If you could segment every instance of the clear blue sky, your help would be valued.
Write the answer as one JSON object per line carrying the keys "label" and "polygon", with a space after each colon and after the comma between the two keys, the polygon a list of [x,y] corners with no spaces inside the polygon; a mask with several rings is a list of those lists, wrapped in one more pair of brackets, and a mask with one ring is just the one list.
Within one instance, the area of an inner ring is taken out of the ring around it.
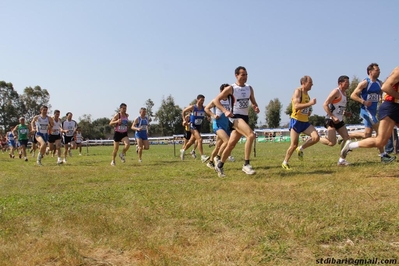
{"label": "clear blue sky", "polygon": [[172,95],[176,103],[182,108],[186,106],[200,93],[206,96],[206,103],[216,96],[222,83],[231,83],[235,81],[234,70],[238,65],[246,66],[249,75],[247,83],[253,86],[258,104],[261,109],[260,122],[265,123],[265,106],[276,97],[283,103],[282,123],[289,121],[284,112],[293,92],[303,75],[310,75],[315,83],[309,95],[318,100],[313,113],[324,116],[322,104],[329,93],[337,84],[338,75],[365,77],[367,65],[376,61],[380,66],[383,80],[399,62],[399,1],[389,0],[372,1],[368,0],[248,0],[244,1],[230,0],[136,0],[75,0],[63,1],[41,0],[1,0],[0,5],[0,26],[2,37],[0,44],[0,80],[13,83],[15,89],[21,94],[25,87],[39,85],[50,92],[52,109],[60,109],[62,115],[71,110],[76,120],[84,114],[91,114],[93,118],[110,117],[122,101],[128,105],[128,113],[132,116],[138,115],[138,111],[149,97],[155,103],[154,110],[158,110],[163,97]]}

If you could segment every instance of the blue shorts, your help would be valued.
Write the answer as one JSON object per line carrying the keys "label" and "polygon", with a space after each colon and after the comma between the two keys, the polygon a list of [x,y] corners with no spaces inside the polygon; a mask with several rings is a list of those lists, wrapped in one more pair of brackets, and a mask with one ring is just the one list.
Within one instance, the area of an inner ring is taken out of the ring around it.
{"label": "blue shorts", "polygon": [[366,109],[361,108],[360,112],[360,116],[363,120],[363,123],[366,128],[372,128],[373,124],[379,123],[376,117],[376,115],[369,111],[364,110]]}
{"label": "blue shorts", "polygon": [[36,132],[35,137],[36,135],[36,138],[40,136],[44,141],[45,142],[49,141],[48,140],[49,135],[48,133],[44,133]]}
{"label": "blue shorts", "polygon": [[147,131],[145,130],[141,131],[136,131],[135,136],[136,139],[148,140],[148,138]]}
{"label": "blue shorts", "polygon": [[16,148],[16,144],[15,140],[11,140],[9,141],[8,142],[8,146],[15,148]]}
{"label": "blue shorts", "polygon": [[289,129],[295,129],[293,130],[299,134],[305,131],[311,124],[308,122],[302,122],[295,119],[291,118],[289,126]]}
{"label": "blue shorts", "polygon": [[396,124],[399,124],[399,104],[397,103],[389,102],[385,101],[380,105],[379,110],[379,119],[381,120],[388,116],[390,118],[395,121]]}
{"label": "blue shorts", "polygon": [[223,118],[215,119],[212,124],[213,130],[215,133],[219,130],[224,130],[229,137],[231,133],[230,127],[230,123],[229,120],[225,117]]}
{"label": "blue shorts", "polygon": [[190,123],[190,129],[193,130],[197,130],[200,134],[201,130],[201,125],[197,125]]}

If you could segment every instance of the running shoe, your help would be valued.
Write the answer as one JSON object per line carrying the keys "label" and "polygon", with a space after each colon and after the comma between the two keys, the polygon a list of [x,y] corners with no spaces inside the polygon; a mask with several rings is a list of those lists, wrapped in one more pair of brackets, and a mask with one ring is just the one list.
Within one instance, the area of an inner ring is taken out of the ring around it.
{"label": "running shoe", "polygon": [[122,153],[120,153],[119,156],[123,164],[124,162],[125,164],[125,155]]}
{"label": "running shoe", "polygon": [[287,164],[283,163],[282,164],[282,168],[286,170],[292,170],[288,163]]}
{"label": "running shoe", "polygon": [[255,170],[253,170],[252,166],[248,164],[247,165],[243,165],[242,170],[244,172],[249,175],[252,175],[256,173]]}
{"label": "running shoe", "polygon": [[386,153],[382,156],[381,157],[381,162],[384,163],[389,163],[395,160],[396,158],[396,156],[391,156]]}
{"label": "running shoe", "polygon": [[349,162],[344,159],[345,160],[339,161],[338,161],[337,165],[340,166],[348,166],[351,164]]}
{"label": "running shoe", "polygon": [[341,157],[344,159],[346,159],[347,154],[351,151],[349,147],[349,146],[351,142],[351,140],[347,140],[344,145],[344,146],[341,151]]}
{"label": "running shoe", "polygon": [[219,168],[217,164],[214,169],[218,173],[218,177],[225,177],[225,176],[223,168]]}
{"label": "running shoe", "polygon": [[209,161],[206,165],[208,168],[213,169],[215,168],[215,164],[211,161]]}
{"label": "running shoe", "polygon": [[300,150],[297,146],[296,150],[298,157],[299,160],[303,161],[304,154],[302,150]]}
{"label": "running shoe", "polygon": [[201,155],[201,162],[204,163],[209,160],[210,157],[206,155]]}

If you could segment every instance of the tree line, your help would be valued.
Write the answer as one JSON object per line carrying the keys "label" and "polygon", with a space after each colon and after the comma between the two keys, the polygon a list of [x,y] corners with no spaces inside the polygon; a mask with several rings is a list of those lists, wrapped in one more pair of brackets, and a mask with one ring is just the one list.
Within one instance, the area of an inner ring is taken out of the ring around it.
{"label": "tree line", "polygon": [[[50,93],[39,86],[25,88],[22,94],[18,94],[11,83],[0,81],[0,125],[4,131],[17,124],[19,117],[24,116],[27,122],[30,122],[33,117],[40,113],[40,106],[47,105],[51,111],[50,98]],[[150,98],[144,103],[147,110],[147,114],[152,122],[150,126],[150,136],[169,136],[177,134],[183,134],[184,130],[182,123],[182,108],[176,104],[172,95],[162,98],[161,104],[158,110],[154,112],[154,103]],[[91,114],[85,114],[77,120],[80,127],[85,138],[92,139],[107,139],[112,138],[113,128],[109,126],[110,118],[104,117],[93,120]],[[274,98],[265,108],[265,123],[260,128],[273,128],[286,127],[289,125],[281,125],[281,120],[282,104],[278,98]],[[352,113],[352,117],[345,117],[345,123],[350,124],[357,124],[361,123],[360,112],[360,104],[349,99],[351,94],[357,86],[359,82],[358,78],[354,77],[347,92],[348,102],[346,110]],[[249,124],[252,129],[259,128],[257,124],[258,120],[258,116],[250,105],[249,112]],[[309,117],[310,122],[315,126],[323,126],[325,117],[314,114]],[[204,120],[202,128],[202,133],[207,133],[212,132],[211,120]],[[290,116],[292,104],[289,102],[285,111],[286,115]],[[189,104],[193,104],[197,101],[195,99]],[[114,111],[118,112],[119,108]]]}

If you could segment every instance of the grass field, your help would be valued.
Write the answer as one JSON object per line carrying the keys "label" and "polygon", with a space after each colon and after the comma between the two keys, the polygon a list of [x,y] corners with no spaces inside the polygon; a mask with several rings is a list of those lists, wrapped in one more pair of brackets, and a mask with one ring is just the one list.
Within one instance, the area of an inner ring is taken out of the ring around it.
{"label": "grass field", "polygon": [[[243,156],[243,144],[238,144],[233,154],[238,161],[225,163],[226,178],[218,178],[216,173],[188,155],[185,161],[173,156],[173,146],[153,146],[143,154],[143,162],[139,164],[133,147],[129,150],[126,164],[118,161],[115,167],[110,166],[112,147],[90,147],[89,153],[78,157],[76,150],[66,165],[56,166],[56,158],[44,157],[42,168],[36,165],[33,157],[28,163],[18,159],[9,159],[7,154],[0,154],[0,265],[316,265],[318,258],[346,259],[396,259],[399,265],[399,166],[397,161],[387,165],[380,164],[376,149],[359,149],[349,154],[347,160],[355,164],[348,167],[338,167],[339,148],[318,144],[305,151],[305,159],[302,163],[294,155],[290,162],[293,171],[284,171],[281,166],[288,143],[257,143],[257,156],[250,161],[257,173],[251,177],[241,171]],[[205,153],[210,154],[211,149],[205,146]]]}

